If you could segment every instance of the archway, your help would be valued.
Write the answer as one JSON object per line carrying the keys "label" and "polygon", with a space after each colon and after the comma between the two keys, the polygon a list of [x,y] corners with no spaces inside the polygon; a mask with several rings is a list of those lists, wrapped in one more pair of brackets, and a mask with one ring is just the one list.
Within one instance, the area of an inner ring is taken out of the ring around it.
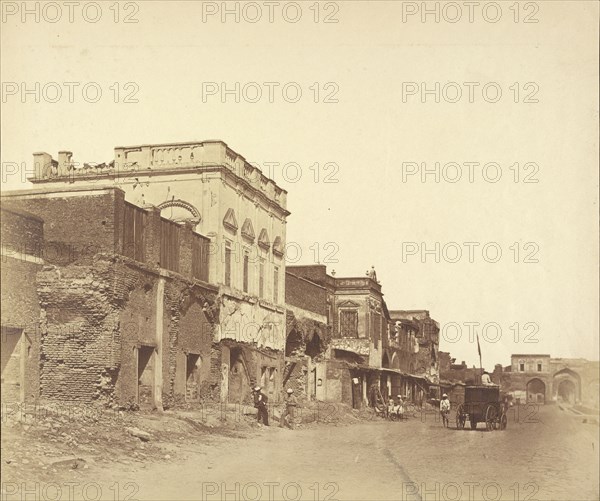
{"label": "archway", "polygon": [[557,391],[558,397],[562,401],[567,403],[574,404],[576,400],[576,386],[574,382],[569,379],[564,379],[559,382]]}
{"label": "archway", "polygon": [[387,352],[385,352],[383,353],[382,362],[382,367],[385,368],[390,368],[390,364],[389,357]]}
{"label": "archway", "polygon": [[286,341],[285,356],[288,357],[292,356],[296,356],[302,353],[303,349],[303,341],[301,333],[294,329],[290,333],[287,337]]}
{"label": "archway", "polygon": [[568,368],[565,368],[556,372],[553,377],[553,394],[557,400],[561,400],[573,404],[581,400],[581,379],[578,373]]}
{"label": "archway", "polygon": [[534,378],[527,383],[526,387],[526,391],[527,395],[526,397],[527,403],[536,403],[543,404],[545,403],[546,385],[543,381],[537,378]]}
{"label": "archway", "polygon": [[321,339],[316,331],[309,336],[309,340],[306,344],[305,353],[312,358],[316,357],[318,355],[322,352]]}
{"label": "archway", "polygon": [[395,369],[400,369],[400,360],[396,352],[395,351],[392,355],[391,362],[391,367]]}
{"label": "archway", "polygon": [[173,199],[157,205],[157,208],[161,210],[161,215],[166,218],[179,223],[186,222],[190,222],[195,225],[199,224],[201,221],[201,216],[199,211],[191,204],[179,199]]}

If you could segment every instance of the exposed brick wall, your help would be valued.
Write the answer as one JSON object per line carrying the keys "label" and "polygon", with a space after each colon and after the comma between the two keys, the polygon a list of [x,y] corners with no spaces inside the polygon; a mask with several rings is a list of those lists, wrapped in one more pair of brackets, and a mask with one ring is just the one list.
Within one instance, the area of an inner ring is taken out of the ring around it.
{"label": "exposed brick wall", "polygon": [[61,197],[60,195],[51,197],[39,195],[33,198],[10,196],[3,198],[3,205],[29,212],[44,220],[44,244],[43,257],[46,262],[63,265],[75,262],[83,264],[90,263],[96,252],[114,252],[115,246],[116,202],[123,200],[124,195],[121,190],[113,189],[105,191],[97,191],[94,195]]}
{"label": "exposed brick wall", "polygon": [[308,311],[316,313],[320,315],[327,315],[327,291],[323,288],[297,276],[290,272],[286,272],[286,295],[285,299],[286,303]]}
{"label": "exposed brick wall", "polygon": [[115,366],[113,353],[118,350],[113,338],[118,328],[117,315],[111,300],[111,285],[116,274],[111,262],[103,261],[91,266],[73,265],[59,269],[54,268],[46,269],[38,273],[38,293],[43,317],[41,345],[41,397],[49,400],[90,401],[112,396],[110,388],[103,393],[103,386],[110,385],[114,377]]}
{"label": "exposed brick wall", "polygon": [[[45,322],[42,346],[42,370],[41,385],[42,397],[53,400],[98,401],[109,404],[130,405],[136,401],[138,376],[134,347],[156,346],[156,310],[159,274],[132,262],[97,258],[91,266],[72,265],[43,271],[38,276],[38,290],[45,315]],[[167,406],[175,403],[177,391],[183,396],[185,388],[176,387],[176,379],[182,375],[185,381],[185,353],[199,353],[206,364],[202,369],[202,378],[206,381],[207,391],[211,381],[210,372],[212,353],[211,324],[203,312],[204,304],[214,302],[214,291],[199,291],[197,286],[176,276],[166,278],[164,291],[163,336],[161,364],[157,369],[163,372],[163,401]],[[204,337],[200,334],[203,325],[207,324]]]}
{"label": "exposed brick wall", "polygon": [[328,282],[328,278],[326,272],[326,265],[295,266],[287,265],[285,270],[299,277],[302,277],[318,284],[325,286]]}
{"label": "exposed brick wall", "polygon": [[37,257],[41,257],[44,234],[43,233],[43,221],[35,216],[11,209],[3,206],[1,213],[1,235],[3,255],[10,256],[16,256],[16,253],[29,254]]}

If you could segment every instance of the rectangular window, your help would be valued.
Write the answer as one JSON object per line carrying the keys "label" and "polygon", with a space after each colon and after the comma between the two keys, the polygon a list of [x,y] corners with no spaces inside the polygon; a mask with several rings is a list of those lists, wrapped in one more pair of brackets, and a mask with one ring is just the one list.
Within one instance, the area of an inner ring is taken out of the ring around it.
{"label": "rectangular window", "polygon": [[342,310],[340,313],[340,335],[343,337],[347,337],[358,338],[358,312],[355,310]]}
{"label": "rectangular window", "polygon": [[278,299],[279,293],[279,267],[275,266],[274,269],[274,276],[273,281],[274,279],[273,288],[273,297],[274,303],[278,303],[279,301],[279,297]]}
{"label": "rectangular window", "polygon": [[250,292],[249,291],[249,256],[246,252],[244,255],[243,262],[243,291],[246,293]]}
{"label": "rectangular window", "polygon": [[519,366],[519,370],[522,372],[526,371],[525,370],[525,365],[524,363],[520,363]]}
{"label": "rectangular window", "polygon": [[259,296],[260,298],[264,298],[264,286],[265,264],[265,260],[261,257],[259,264]]}
{"label": "rectangular window", "polygon": [[542,371],[542,365],[543,364],[539,363],[537,365],[537,371],[540,372]]}
{"label": "rectangular window", "polygon": [[262,367],[261,370],[261,381],[260,386],[264,389],[266,390],[267,383],[268,379],[268,368],[266,367]]}
{"label": "rectangular window", "polygon": [[231,247],[231,243],[227,241],[225,244],[225,268],[224,272],[225,276],[224,277],[225,285],[231,286],[231,256],[232,252]]}

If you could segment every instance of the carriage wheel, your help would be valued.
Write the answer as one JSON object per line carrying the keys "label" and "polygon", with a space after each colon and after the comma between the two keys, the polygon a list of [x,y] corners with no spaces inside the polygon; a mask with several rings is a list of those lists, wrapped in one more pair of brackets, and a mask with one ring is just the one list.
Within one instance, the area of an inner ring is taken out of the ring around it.
{"label": "carriage wheel", "polygon": [[461,404],[458,408],[456,412],[456,423],[457,429],[464,429],[466,418],[464,411],[463,405]]}
{"label": "carriage wheel", "polygon": [[502,412],[502,414],[499,421],[500,430],[505,430],[507,426],[507,416],[505,412]]}
{"label": "carriage wheel", "polygon": [[486,415],[485,419],[486,423],[486,428],[488,431],[492,431],[497,428],[498,420],[498,413],[496,407],[492,405],[488,405],[486,411]]}

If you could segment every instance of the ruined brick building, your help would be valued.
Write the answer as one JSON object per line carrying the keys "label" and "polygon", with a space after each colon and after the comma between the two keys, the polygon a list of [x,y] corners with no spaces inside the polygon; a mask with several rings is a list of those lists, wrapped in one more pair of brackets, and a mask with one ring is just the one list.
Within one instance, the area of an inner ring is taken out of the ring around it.
{"label": "ruined brick building", "polygon": [[60,151],[56,160],[46,153],[34,153],[34,188],[2,194],[3,227],[2,309],[2,385],[13,399],[96,402],[126,407],[162,408],[185,401],[249,402],[251,387],[259,383],[272,400],[278,401],[283,387],[293,387],[310,399],[346,403],[357,408],[400,393],[409,400],[421,404],[429,386],[437,384],[437,324],[426,311],[388,310],[374,268],[361,277],[337,277],[322,265],[286,267],[285,260],[287,193],[220,140],[199,142],[116,147],[114,161],[97,165],[77,164],[69,151]]}
{"label": "ruined brick building", "polygon": [[[4,194],[2,207],[14,211],[27,211],[44,222],[43,270],[36,272],[35,295],[39,308],[40,356],[40,397],[87,401],[96,400],[159,407],[180,397],[186,399],[209,399],[233,402],[249,401],[251,385],[260,384],[276,399],[281,386],[286,319],[284,308],[286,192],[220,141],[115,148],[115,161],[95,166],[75,164],[71,152],[59,152],[58,161],[46,153],[34,153],[35,166],[34,189]],[[6,291],[19,288],[13,280]],[[46,252],[53,246],[56,256]]]}
{"label": "ruined brick building", "polygon": [[[196,401],[203,394],[218,394],[218,370],[211,369],[216,357],[211,342],[219,306],[215,302],[218,289],[206,282],[208,267],[208,240],[192,231],[189,225],[180,227],[162,217],[157,209],[146,210],[127,203],[121,189],[87,186],[11,192],[3,196],[3,216],[16,210],[27,211],[44,223],[43,243],[33,248],[30,242],[18,242],[12,237],[20,228],[3,226],[3,251],[11,260],[2,268],[8,279],[3,281],[3,298],[21,290],[21,282],[13,271],[30,263],[25,257],[33,253],[40,263],[35,274],[31,273],[28,289],[21,292],[31,305],[29,318],[23,323],[16,319],[10,323],[22,327],[25,334],[37,333],[34,345],[40,356],[24,376],[34,384],[39,370],[39,395],[41,399],[87,402],[95,401],[124,406],[146,405],[159,408],[179,397]],[[13,305],[2,303],[9,316],[13,314]],[[206,326],[201,336],[196,335],[198,325]]]}

